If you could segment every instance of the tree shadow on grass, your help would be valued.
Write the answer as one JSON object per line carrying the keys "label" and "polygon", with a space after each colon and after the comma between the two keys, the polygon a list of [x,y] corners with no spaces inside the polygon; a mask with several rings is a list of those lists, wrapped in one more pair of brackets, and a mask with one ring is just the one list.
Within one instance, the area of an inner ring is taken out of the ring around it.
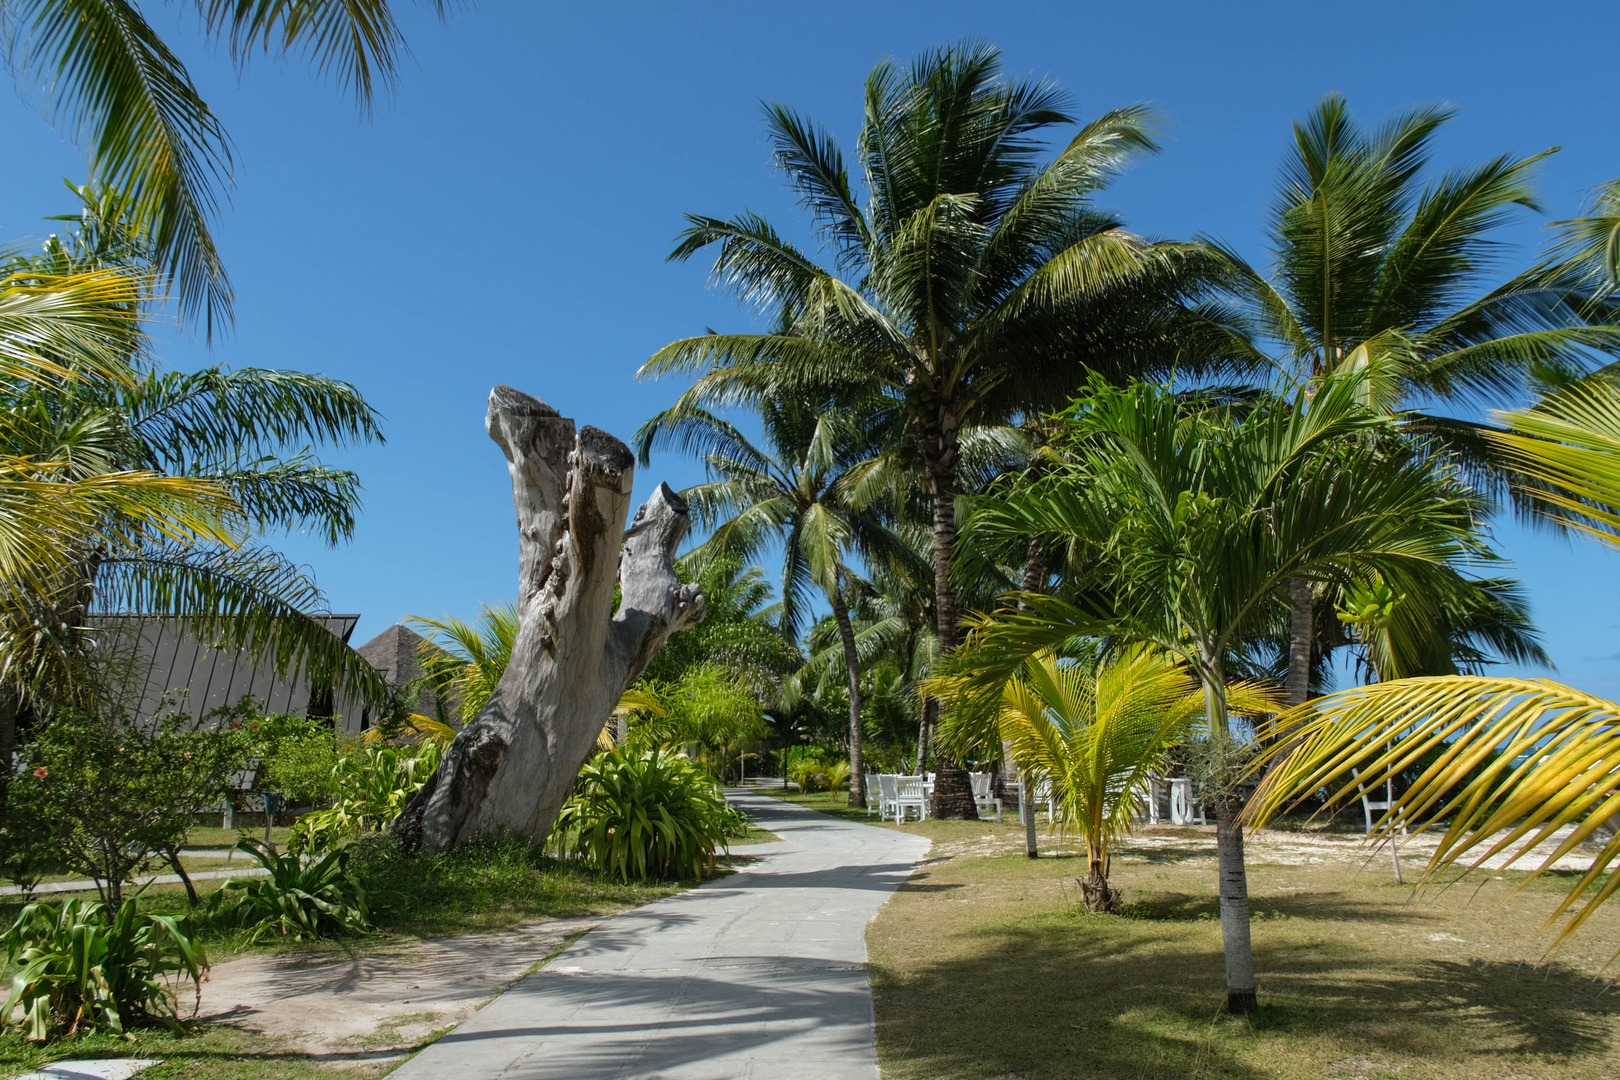
{"label": "tree shadow on grass", "polygon": [[872,966],[884,1074],[900,1077],[1134,1077],[1152,1080],[1198,1076],[1250,1080],[1322,1068],[1347,1056],[1403,1057],[1432,1065],[1491,1060],[1504,1068],[1504,1055],[1535,1056],[1545,1064],[1610,1053],[1616,1000],[1589,977],[1558,967],[1416,957],[1394,965],[1370,955],[1256,943],[1262,1009],[1249,1019],[1223,1017],[1224,967],[1220,949],[1188,938],[1189,928],[1098,919],[1076,928],[1063,924],[1005,927],[975,934],[970,954],[895,973],[878,962]]}

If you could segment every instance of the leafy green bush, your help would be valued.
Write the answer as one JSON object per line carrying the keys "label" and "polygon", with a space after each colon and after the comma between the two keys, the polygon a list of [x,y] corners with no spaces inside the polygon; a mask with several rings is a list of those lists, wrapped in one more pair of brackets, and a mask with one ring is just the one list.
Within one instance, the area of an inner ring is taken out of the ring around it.
{"label": "leafy green bush", "polygon": [[295,823],[292,850],[299,853],[328,851],[367,828],[383,828],[399,815],[436,769],[443,752],[441,745],[427,741],[419,746],[397,747],[355,747],[345,752],[333,767],[331,787],[336,794],[336,804],[329,809],[307,813]]}
{"label": "leafy green bush", "polygon": [[95,879],[113,909],[122,908],[122,885],[154,855],[163,856],[183,875],[178,855],[199,811],[217,803],[228,788],[230,776],[242,767],[250,748],[242,732],[228,726],[197,728],[185,716],[169,715],[150,728],[64,710],[57,713],[20,752],[17,773],[9,784],[8,825],[37,849],[42,844],[64,868]]}
{"label": "leafy green bush", "polygon": [[298,940],[369,932],[372,928],[366,890],[350,866],[352,852],[346,847],[307,861],[295,854],[279,855],[258,840],[244,837],[236,847],[252,856],[269,874],[265,877],[228,880],[212,901],[221,907],[234,902],[251,920],[242,933],[247,940],[255,942],[272,932]]}
{"label": "leafy green bush", "polygon": [[561,813],[556,829],[562,849],[592,861],[603,872],[622,881],[652,878],[700,877],[713,871],[716,850],[727,846],[727,830],[733,819],[722,791],[706,771],[680,753],[656,748],[639,754],[621,749],[597,756],[580,774],[574,797]]}
{"label": "leafy green bush", "polygon": [[139,914],[134,898],[125,901],[109,926],[102,903],[70,900],[58,908],[42,903],[30,903],[0,940],[6,949],[7,965],[21,963],[10,994],[0,1010],[0,1024],[11,1027],[14,1008],[21,1007],[26,1039],[42,1043],[57,1035],[71,1036],[86,1028],[122,1033],[131,1026],[154,1021],[173,1025],[178,1021],[177,998],[168,977],[185,975],[197,989],[209,965],[205,953],[190,933],[184,917],[157,913]]}

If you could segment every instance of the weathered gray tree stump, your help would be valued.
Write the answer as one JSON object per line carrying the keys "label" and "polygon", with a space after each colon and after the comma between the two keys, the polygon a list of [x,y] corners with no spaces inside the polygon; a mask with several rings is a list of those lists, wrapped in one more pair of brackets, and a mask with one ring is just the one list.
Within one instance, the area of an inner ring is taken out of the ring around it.
{"label": "weathered gray tree stump", "polygon": [[[508,666],[484,709],[456,738],[432,777],[393,826],[393,832],[408,844],[440,852],[481,836],[515,836],[539,844],[546,839],[595,741],[625,690],[672,633],[701,621],[705,605],[696,585],[680,584],[673,571],[673,552],[690,525],[686,505],[667,485],[660,485],[624,532],[632,485],[633,455],[621,441],[591,426],[580,428],[543,402],[504,385],[491,391],[486,428],[509,460],[519,535],[519,631]],[[615,581],[620,585],[620,605],[613,611]]]}

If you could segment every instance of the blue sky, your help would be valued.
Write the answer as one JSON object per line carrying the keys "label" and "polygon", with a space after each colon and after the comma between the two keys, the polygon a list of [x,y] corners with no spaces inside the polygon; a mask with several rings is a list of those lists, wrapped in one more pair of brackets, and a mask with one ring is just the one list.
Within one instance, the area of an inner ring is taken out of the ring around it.
{"label": "blue sky", "polygon": [[[239,297],[236,329],[209,348],[186,330],[160,326],[163,358],[182,369],[214,363],[309,369],[355,382],[387,418],[388,445],[328,455],[362,474],[367,504],[354,544],[334,551],[297,536],[283,546],[313,567],[335,610],[362,613],[358,642],[406,614],[466,614],[515,594],[515,532],[503,458],[481,429],[488,388],[505,381],[623,438],[674,395],[676,386],[631,380],[649,353],[677,336],[740,325],[747,316],[706,285],[706,265],[664,262],[685,211],[725,216],[747,206],[795,228],[803,220],[770,168],[758,102],[775,98],[822,120],[849,146],[858,132],[860,82],[875,62],[972,36],[999,44],[1010,72],[1050,76],[1072,94],[1078,115],[1151,100],[1169,115],[1167,152],[1132,169],[1105,199],[1137,230],[1164,238],[1213,233],[1263,262],[1260,228],[1293,120],[1329,91],[1341,91],[1367,122],[1414,103],[1448,101],[1461,111],[1439,139],[1441,167],[1562,146],[1541,171],[1545,218],[1527,213],[1512,231],[1504,271],[1520,267],[1540,242],[1544,221],[1577,213],[1590,186],[1620,175],[1612,59],[1620,8],[1599,3],[1099,3],[548,4],[487,0],[440,25],[415,5],[398,3],[412,50],[398,92],[369,120],[301,63],[255,63],[241,76],[173,5],[145,4],[235,138],[237,187],[215,230]],[[1495,536],[1529,590],[1560,678],[1594,692],[1620,696],[1620,555],[1498,524]],[[0,176],[0,240],[20,241],[49,231],[42,216],[76,209],[60,179],[82,177],[82,156],[20,99],[0,110],[9,167]],[[662,478],[678,487],[700,479],[691,463],[665,457],[637,476],[638,499]]]}

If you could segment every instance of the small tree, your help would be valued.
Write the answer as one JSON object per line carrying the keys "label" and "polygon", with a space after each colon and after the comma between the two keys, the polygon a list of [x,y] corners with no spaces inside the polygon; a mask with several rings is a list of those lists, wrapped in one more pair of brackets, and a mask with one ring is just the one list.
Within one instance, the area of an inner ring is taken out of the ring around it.
{"label": "small tree", "polygon": [[28,836],[30,843],[50,845],[63,867],[93,878],[110,913],[122,908],[122,887],[153,855],[165,859],[183,879],[193,905],[198,899],[178,855],[198,813],[223,796],[232,774],[244,767],[250,745],[243,733],[228,726],[196,728],[180,715],[167,716],[150,729],[68,711],[57,715],[22,752],[22,768],[13,783],[13,826]]}

